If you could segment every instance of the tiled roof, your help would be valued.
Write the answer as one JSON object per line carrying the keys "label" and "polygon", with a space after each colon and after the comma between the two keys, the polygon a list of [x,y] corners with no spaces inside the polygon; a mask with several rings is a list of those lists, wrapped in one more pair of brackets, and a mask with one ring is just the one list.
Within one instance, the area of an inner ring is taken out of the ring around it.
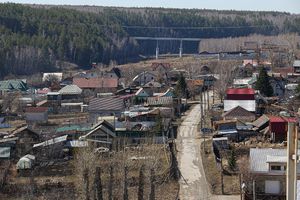
{"label": "tiled roof", "polygon": [[88,78],[90,79],[84,78],[74,78],[73,80],[73,84],[78,86],[79,87],[83,89],[86,88],[94,88],[92,89],[101,88],[117,88],[118,86],[118,79],[116,78],[107,78],[103,77],[105,78]]}
{"label": "tiled roof", "polygon": [[173,97],[169,96],[163,97],[156,96],[158,97],[151,97],[147,98],[147,104],[151,106],[158,105],[172,105],[173,103]]}
{"label": "tiled roof", "polygon": [[94,98],[90,100],[89,105],[89,111],[97,111],[108,110],[121,111],[125,109],[125,107],[123,99],[114,97],[105,97],[101,98]]}
{"label": "tiled roof", "polygon": [[46,107],[29,107],[25,109],[25,112],[28,113],[38,113],[47,112],[48,110],[48,108]]}
{"label": "tiled roof", "polygon": [[231,116],[235,117],[234,116],[238,117],[241,116],[253,117],[254,116],[255,118],[255,114],[250,112],[242,107],[240,106],[238,106],[230,110],[223,114],[223,117]]}
{"label": "tiled roof", "polygon": [[255,94],[255,90],[251,88],[231,88],[227,89],[226,93],[229,94],[241,94],[239,95],[248,94]]}
{"label": "tiled roof", "polygon": [[[253,172],[267,172],[269,171],[269,167],[268,162],[278,161],[282,162],[285,160],[286,163],[287,161],[287,154],[286,149],[279,149],[265,148],[261,149],[255,148],[251,148],[250,151],[250,170]],[[297,165],[297,169],[299,172],[300,167],[299,162]]]}
{"label": "tiled roof", "polygon": [[76,85],[68,85],[64,87],[60,90],[59,91],[60,94],[65,95],[78,95],[82,93],[82,89],[80,88]]}

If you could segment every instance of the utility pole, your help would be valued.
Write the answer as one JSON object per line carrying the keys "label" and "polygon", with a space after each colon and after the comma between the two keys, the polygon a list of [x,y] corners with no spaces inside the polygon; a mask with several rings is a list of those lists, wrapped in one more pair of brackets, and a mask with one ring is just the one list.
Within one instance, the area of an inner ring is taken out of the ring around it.
{"label": "utility pole", "polygon": [[210,108],[210,104],[209,100],[210,102],[209,91],[208,89],[208,102],[207,100],[208,104],[208,111]]}
{"label": "utility pole", "polygon": [[159,50],[158,41],[157,39],[156,52],[156,59],[158,59],[159,54]]}
{"label": "utility pole", "polygon": [[288,135],[287,142],[288,140],[287,151],[287,164],[286,183],[287,181],[286,188],[286,199],[289,200],[296,200],[297,182],[297,167],[298,153],[297,155],[298,147],[298,138],[297,127],[295,123],[290,123],[289,121],[288,126]]}
{"label": "utility pole", "polygon": [[215,98],[214,85],[212,85],[213,95],[213,103],[212,101],[213,105],[215,102]]}
{"label": "utility pole", "polygon": [[255,189],[256,191],[255,186],[255,180],[253,180],[253,200],[256,200],[256,196]]}
{"label": "utility pole", "polygon": [[202,99],[203,101],[202,94],[202,90],[200,93],[200,127],[202,130],[203,126],[203,119],[202,121],[203,115],[203,110],[202,105],[203,107],[203,103]]}

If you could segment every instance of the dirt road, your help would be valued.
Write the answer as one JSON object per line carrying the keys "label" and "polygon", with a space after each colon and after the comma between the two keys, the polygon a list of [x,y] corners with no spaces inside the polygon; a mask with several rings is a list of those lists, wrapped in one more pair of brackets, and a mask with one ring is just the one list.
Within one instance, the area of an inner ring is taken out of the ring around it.
{"label": "dirt road", "polygon": [[179,168],[181,172],[182,176],[180,183],[180,200],[198,200],[211,199],[211,197],[208,186],[206,182],[204,171],[202,166],[201,153],[200,155],[201,147],[200,148],[201,142],[199,138],[199,133],[197,130],[197,125],[200,119],[200,105],[193,106],[193,108],[185,118],[179,130],[177,139],[178,159]]}
{"label": "dirt road", "polygon": [[177,143],[178,157],[178,163],[182,176],[179,182],[180,186],[180,192],[179,194],[180,200],[222,200],[229,199],[234,200],[239,198],[236,196],[213,196],[210,192],[209,186],[206,180],[201,157],[201,145],[202,139],[200,139],[199,131],[197,131],[197,125],[200,119],[200,104],[194,106],[187,116],[185,116],[182,125],[180,126],[176,142]]}

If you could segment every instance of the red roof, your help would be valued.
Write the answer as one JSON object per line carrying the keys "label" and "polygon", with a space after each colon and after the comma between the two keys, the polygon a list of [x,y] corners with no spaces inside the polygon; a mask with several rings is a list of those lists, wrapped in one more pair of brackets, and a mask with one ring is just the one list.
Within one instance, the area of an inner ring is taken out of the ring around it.
{"label": "red roof", "polygon": [[294,118],[290,118],[278,116],[268,116],[271,123],[279,123],[288,122],[295,123],[298,121]]}
{"label": "red roof", "polygon": [[81,88],[116,88],[118,87],[118,79],[116,78],[107,78],[103,77],[105,78],[74,78],[73,80],[73,84],[76,85]]}
{"label": "red roof", "polygon": [[30,113],[34,113],[47,112],[48,110],[48,108],[46,107],[29,107],[25,109],[25,112]]}
{"label": "red roof", "polygon": [[278,123],[285,122],[285,121],[282,117],[278,116],[269,116],[269,119],[271,123]]}
{"label": "red roof", "polygon": [[231,88],[227,89],[226,93],[230,95],[231,94],[239,94],[241,95],[246,94],[250,95],[249,94],[253,95],[252,94],[254,95],[255,94],[255,90],[251,88]]}

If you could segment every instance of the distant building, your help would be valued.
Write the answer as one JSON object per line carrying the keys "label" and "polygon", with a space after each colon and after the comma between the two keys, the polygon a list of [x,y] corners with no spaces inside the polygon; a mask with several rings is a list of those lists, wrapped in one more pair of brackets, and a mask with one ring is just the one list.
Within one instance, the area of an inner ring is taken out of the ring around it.
{"label": "distant building", "polygon": [[276,142],[280,142],[285,141],[287,140],[288,122],[297,122],[295,118],[290,118],[278,116],[268,116],[269,120],[269,133],[270,131],[272,141]]}
{"label": "distant building", "polygon": [[78,99],[82,93],[82,89],[80,88],[76,85],[67,85],[58,91],[60,94],[62,98],[62,100],[71,99]]}
{"label": "distant building", "polygon": [[295,60],[293,64],[294,72],[295,73],[300,73],[300,60]]}
{"label": "distant building", "polygon": [[122,112],[125,110],[125,104],[123,99],[116,97],[105,97],[101,98],[94,98],[90,100],[88,110],[90,115],[90,119],[93,123],[94,122],[101,116],[113,116],[120,117]]}
{"label": "distant building", "polygon": [[29,123],[42,122],[42,123],[48,121],[48,108],[46,107],[29,107],[25,109],[25,117],[27,122]]}
{"label": "distant building", "polygon": [[56,78],[58,82],[62,81],[63,75],[63,73],[43,73],[43,76],[42,81],[44,82],[49,78],[47,77],[52,76]]}
{"label": "distant building", "polygon": [[231,88],[226,90],[226,98],[224,101],[224,111],[226,112],[238,106],[239,106],[251,112],[255,112],[256,110],[255,92],[254,89],[248,88]]}
{"label": "distant building", "polygon": [[144,71],[146,72],[143,72],[139,74],[133,78],[133,82],[132,85],[137,86],[143,86],[148,83],[152,81],[156,80],[157,76],[155,73]]}
{"label": "distant building", "polygon": [[118,87],[118,78],[74,78],[73,80],[73,84],[84,90],[89,90],[105,92],[112,92],[117,91]]}
{"label": "distant building", "polygon": [[28,88],[26,80],[17,79],[15,80],[8,80],[0,81],[0,94],[3,94],[9,92],[25,92],[30,88]]}
{"label": "distant building", "polygon": [[223,119],[226,120],[236,120],[236,119],[240,120],[244,122],[250,122],[254,121],[256,117],[254,113],[249,111],[245,109],[240,106],[238,106],[228,111],[222,115]]}

